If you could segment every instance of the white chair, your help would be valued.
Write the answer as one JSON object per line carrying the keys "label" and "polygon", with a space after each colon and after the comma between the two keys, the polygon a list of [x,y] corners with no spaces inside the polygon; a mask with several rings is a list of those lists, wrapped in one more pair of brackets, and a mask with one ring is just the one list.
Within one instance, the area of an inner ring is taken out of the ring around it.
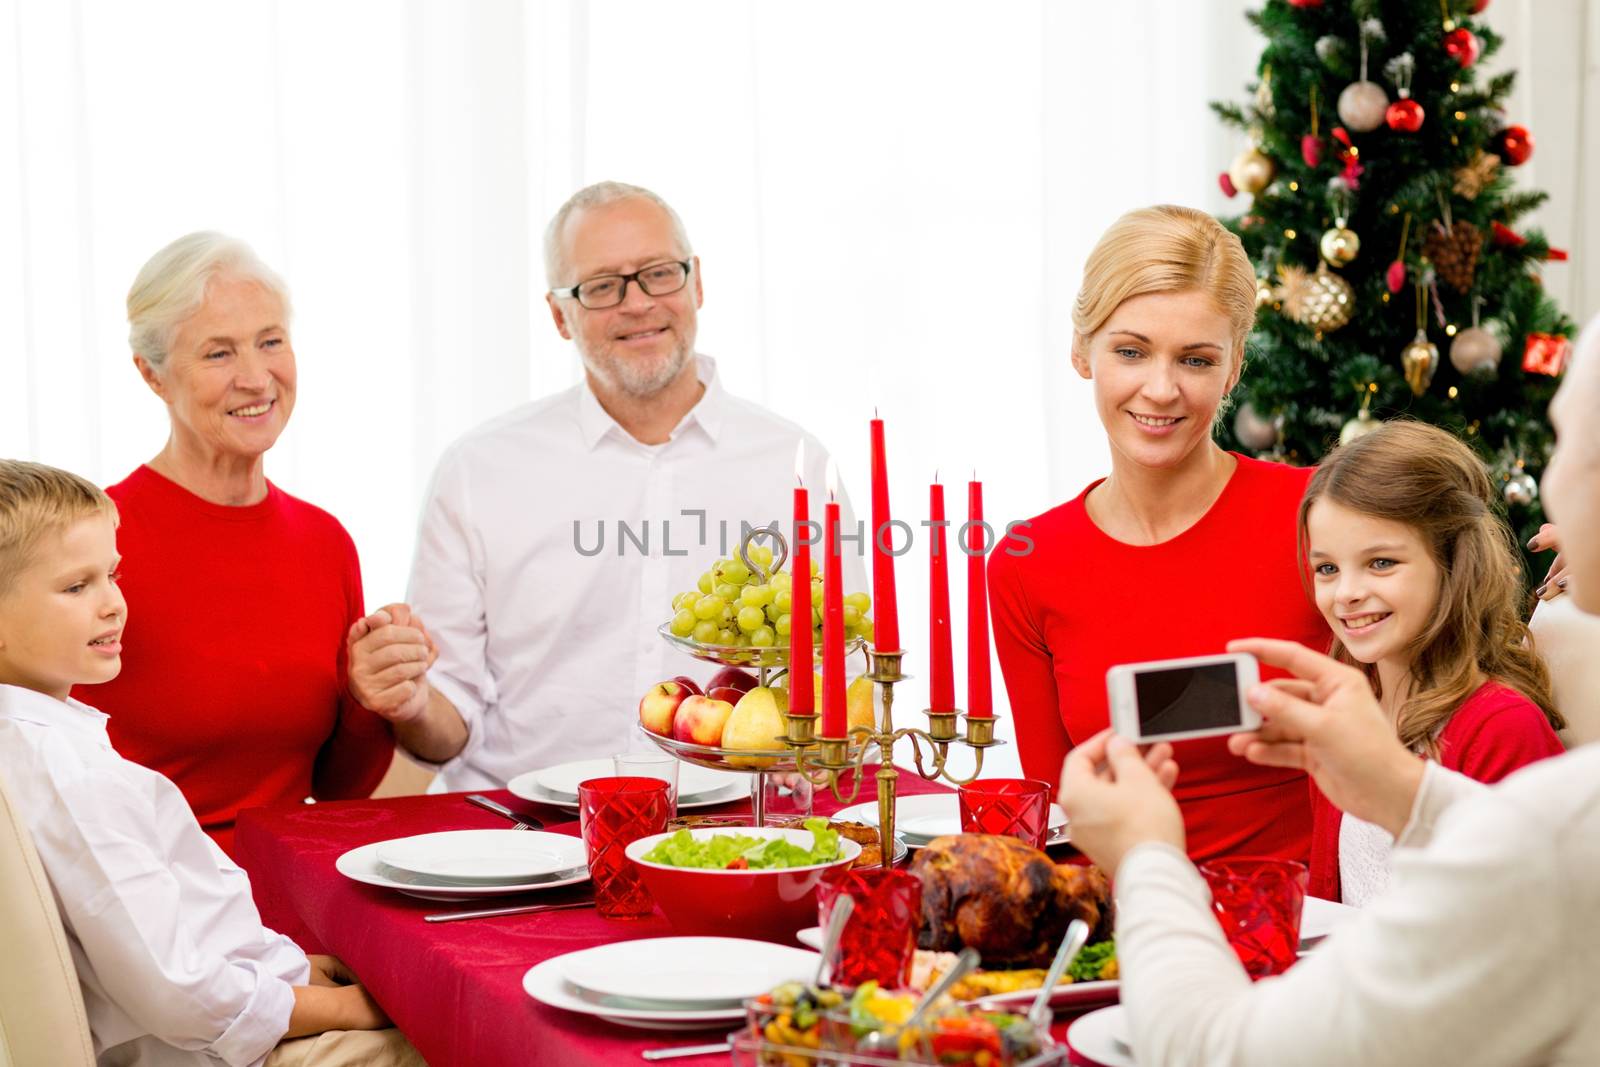
{"label": "white chair", "polygon": [[1530,621],[1535,647],[1545,659],[1550,671],[1556,707],[1567,721],[1567,728],[1559,735],[1569,749],[1600,738],[1600,616],[1589,615],[1577,608],[1570,595],[1562,595],[1551,601],[1538,604]]}
{"label": "white chair", "polygon": [[6,946],[0,954],[0,1067],[95,1067],[95,1056],[78,979],[52,891],[24,822],[12,806],[0,779],[0,945]]}

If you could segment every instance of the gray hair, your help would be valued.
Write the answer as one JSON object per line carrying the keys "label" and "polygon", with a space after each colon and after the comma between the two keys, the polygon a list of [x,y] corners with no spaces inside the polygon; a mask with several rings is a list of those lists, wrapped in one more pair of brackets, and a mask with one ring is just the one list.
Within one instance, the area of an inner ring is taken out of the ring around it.
{"label": "gray hair", "polygon": [[245,241],[212,231],[198,231],[176,239],[152,256],[141,268],[126,299],[130,348],[158,371],[164,367],[177,328],[203,305],[209,284],[220,275],[227,275],[259,283],[282,301],[286,326],[290,313],[289,293],[281,277],[269,268]]}
{"label": "gray hair", "polygon": [[568,267],[563,258],[562,235],[570,217],[579,211],[634,199],[646,200],[660,207],[668,216],[680,257],[689,258],[693,253],[685,227],[675,210],[659,195],[643,187],[615,181],[602,181],[588,186],[574,193],[555,214],[545,231],[543,247],[547,283],[551,288],[576,283],[579,279],[565,279]]}

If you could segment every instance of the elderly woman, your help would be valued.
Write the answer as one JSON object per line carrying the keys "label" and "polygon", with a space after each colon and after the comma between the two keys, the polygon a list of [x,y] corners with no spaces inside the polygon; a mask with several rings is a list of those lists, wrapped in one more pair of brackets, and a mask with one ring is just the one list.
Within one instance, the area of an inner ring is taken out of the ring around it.
{"label": "elderly woman", "polygon": [[350,536],[333,516],[280,490],[265,477],[263,459],[288,423],[296,398],[296,365],[289,332],[289,302],[283,284],[243,242],[215,233],[194,233],[163,248],[141,269],[126,299],[134,363],[147,385],[167,405],[171,429],[165,448],[107,492],[119,505],[123,590],[140,612],[119,678],[82,695],[111,715],[111,736],[120,753],[168,776],[181,788],[206,832],[229,850],[237,811],[243,808],[370,794],[389,764],[394,745],[388,723],[356,702],[347,692],[347,636],[365,611],[358,558]]}
{"label": "elderly woman", "polygon": [[[1095,403],[1111,449],[1111,474],[1030,523],[1031,552],[1014,545],[992,554],[989,570],[996,644],[1015,718],[1020,760],[1028,776],[1053,782],[1067,751],[1104,728],[1109,722],[1105,671],[1117,663],[1216,653],[1228,639],[1260,633],[1326,649],[1331,635],[1303,586],[1296,539],[1298,505],[1312,472],[1223,451],[1213,440],[1212,427],[1225,398],[1238,381],[1255,312],[1255,275],[1238,238],[1205,213],[1185,207],[1159,206],[1128,212],[1108,229],[1089,256],[1074,310],[1073,367],[1093,385]],[[1251,766],[1228,752],[1221,738],[1180,741],[1186,772],[1178,793],[1193,853],[1201,859],[1237,853],[1305,859],[1310,847],[1310,806],[1305,779],[1298,771]]]}
{"label": "elderly woman", "polygon": [[[1184,825],[1169,788],[1179,773],[1169,746],[1157,745],[1143,757],[1128,743],[1099,734],[1069,754],[1062,778],[1062,801],[1072,821],[1074,842],[1115,878],[1123,998],[1136,1059],[1144,1067],[1190,1064],[1400,1065],[1446,1063],[1457,1067],[1600,1063],[1600,921],[1600,744],[1591,743],[1526,769],[1490,788],[1402,748],[1361,671],[1285,641],[1245,640],[1232,646],[1290,670],[1302,679],[1259,687],[1250,696],[1267,723],[1259,734],[1231,737],[1230,749],[1259,764],[1305,768],[1330,800],[1352,815],[1384,827],[1397,837],[1393,880],[1386,891],[1285,975],[1252,984],[1218,928],[1204,882],[1184,854]],[[1600,419],[1600,324],[1599,317],[1587,327],[1576,359],[1550,408],[1559,443],[1544,476],[1543,499],[1564,532],[1569,594],[1576,609],[1600,615]]]}

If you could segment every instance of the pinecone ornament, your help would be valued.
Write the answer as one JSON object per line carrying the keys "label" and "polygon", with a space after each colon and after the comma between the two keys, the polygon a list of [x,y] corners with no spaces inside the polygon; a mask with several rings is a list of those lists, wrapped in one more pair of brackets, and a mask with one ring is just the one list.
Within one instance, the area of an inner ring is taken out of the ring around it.
{"label": "pinecone ornament", "polygon": [[1467,293],[1472,289],[1477,260],[1482,242],[1482,234],[1471,222],[1457,221],[1447,228],[1442,222],[1436,222],[1424,239],[1423,253],[1433,265],[1439,277],[1459,293]]}

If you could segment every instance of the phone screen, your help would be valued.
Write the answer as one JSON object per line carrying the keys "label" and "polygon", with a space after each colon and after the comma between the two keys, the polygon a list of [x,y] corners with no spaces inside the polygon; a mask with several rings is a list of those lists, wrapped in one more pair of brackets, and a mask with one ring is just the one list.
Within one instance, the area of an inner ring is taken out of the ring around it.
{"label": "phone screen", "polygon": [[1239,725],[1240,711],[1236,664],[1230,661],[1210,665],[1138,672],[1133,675],[1141,735],[1148,736]]}

